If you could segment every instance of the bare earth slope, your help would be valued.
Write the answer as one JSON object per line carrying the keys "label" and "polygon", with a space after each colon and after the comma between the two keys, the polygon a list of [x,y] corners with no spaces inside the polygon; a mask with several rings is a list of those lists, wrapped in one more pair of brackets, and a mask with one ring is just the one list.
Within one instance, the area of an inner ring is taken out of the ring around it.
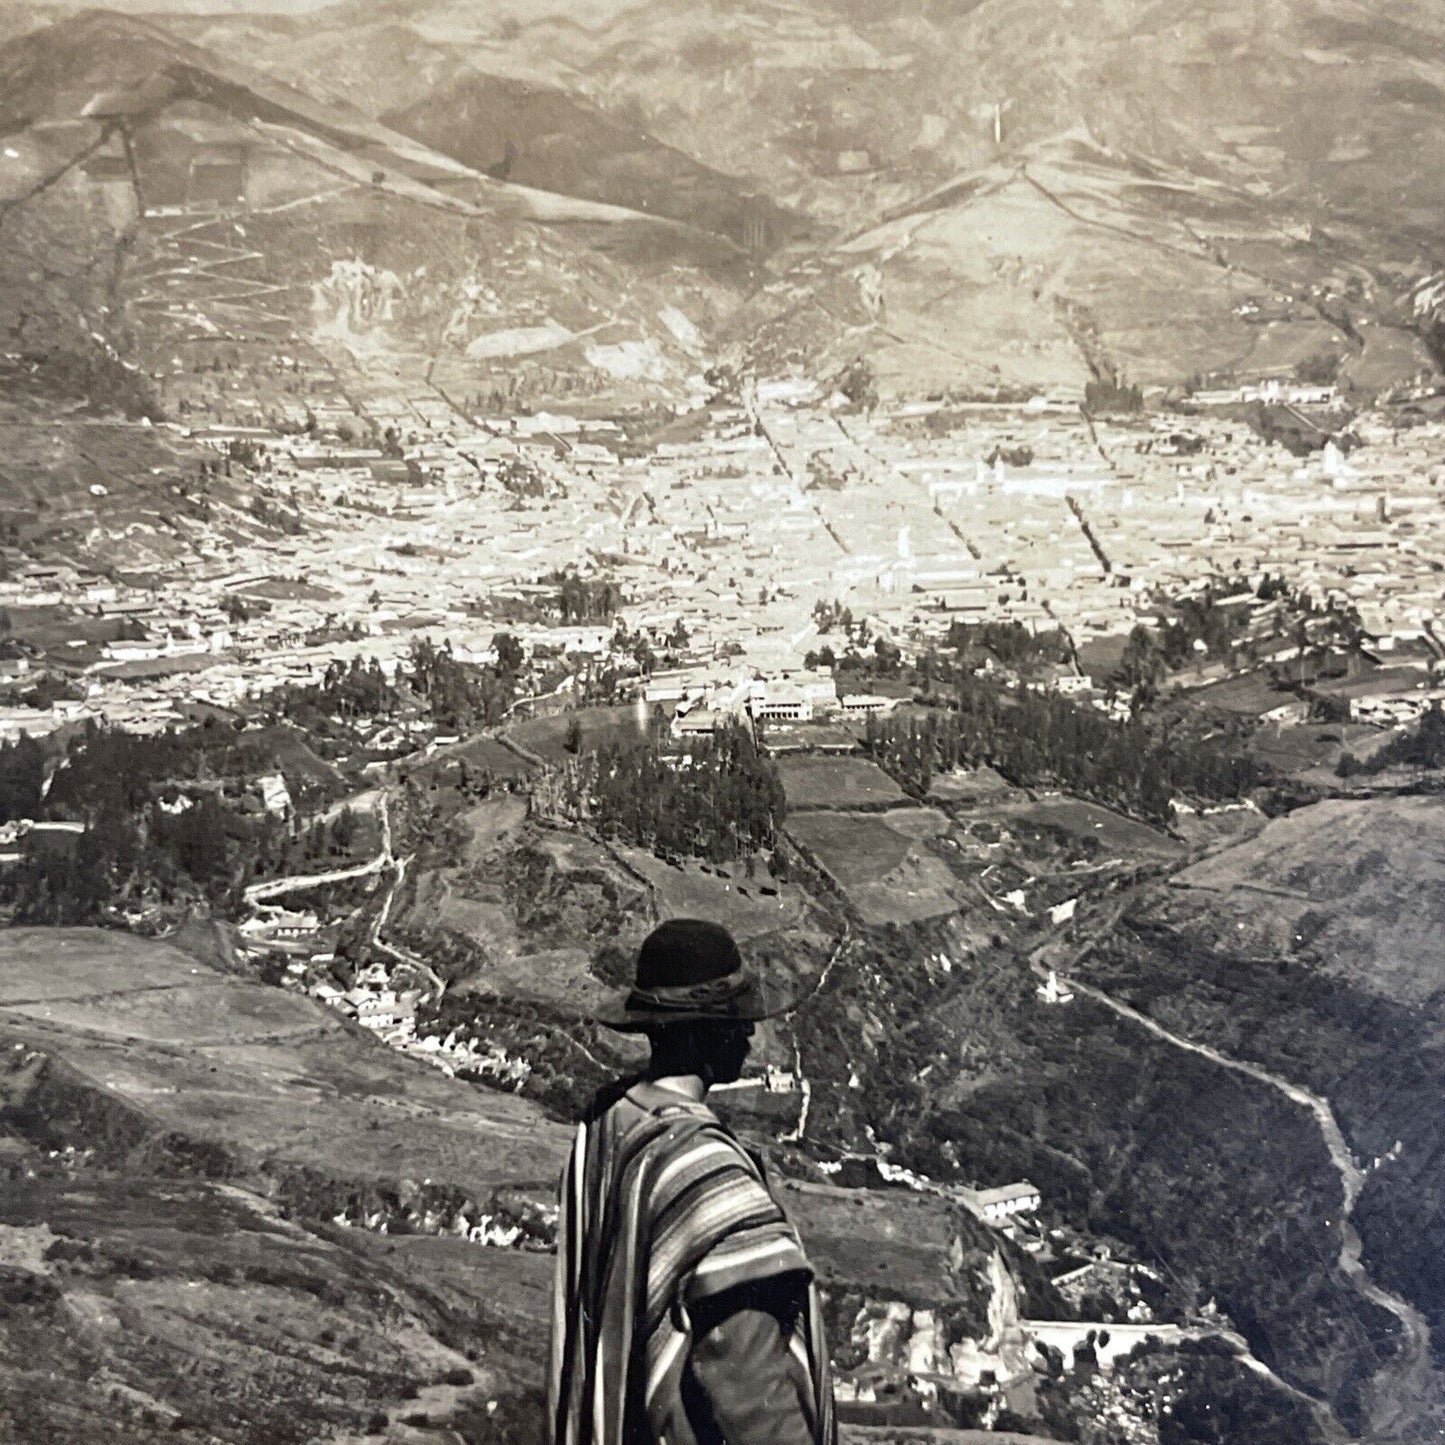
{"label": "bare earth slope", "polygon": [[[954,6],[646,0],[578,16],[550,4],[513,12],[427,0],[399,5],[339,5],[306,17],[181,17],[161,22],[209,48],[170,38],[153,43],[172,96],[179,75],[189,101],[249,105],[263,122],[304,120],[306,159],[386,192],[481,211],[486,252],[504,251],[528,222],[582,221],[576,207],[608,202],[634,208],[597,219],[626,263],[597,278],[596,297],[630,297],[627,280],[678,247],[688,267],[730,277],[729,289],[682,308],[709,337],[753,283],[741,255],[774,256],[779,272],[724,333],[766,371],[796,363],[827,370],[867,354],[894,392],[1003,386],[1074,391],[1101,372],[1170,385],[1212,373],[1249,378],[1337,362],[1342,378],[1374,393],[1432,374],[1440,334],[1434,221],[1445,198],[1445,26],[1427,5],[1396,6],[1387,20],[1352,0],[1218,0],[1208,5],[1092,0],[1071,7],[992,0]],[[40,82],[84,103],[136,80],[132,20],[81,18],[55,30],[106,37],[111,71],[63,58],[54,33],[26,36],[0,74],[11,127],[32,119]],[[678,387],[685,369],[645,290],[612,321],[662,354],[652,384]],[[511,328],[564,303],[568,287],[538,288],[535,269],[466,279],[509,296]],[[688,223],[687,234],[658,232],[641,214]],[[314,138],[345,133],[349,143],[319,154]],[[575,335],[603,317],[557,317]],[[558,275],[576,260],[553,254],[540,263]],[[275,237],[259,249],[306,248],[294,238]]]}
{"label": "bare earth slope", "polygon": [[1182,894],[1171,909],[1171,922],[1222,938],[1236,933],[1235,945],[1256,956],[1295,956],[1365,992],[1408,1005],[1425,1005],[1445,988],[1445,967],[1440,942],[1445,930],[1445,803],[1434,797],[1406,798],[1387,803],[1332,801],[1272,823],[1256,839],[1190,867],[1172,881]]}
{"label": "bare earth slope", "polygon": [[510,1096],[483,1094],[408,1062],[309,1000],[207,971],[177,949],[124,935],[78,930],[12,930],[0,935],[0,1017],[14,1040],[41,1051],[49,1040],[62,1040],[67,1068],[103,1092],[146,1133],[173,1131],[215,1149],[228,1177],[259,1171],[284,1179],[291,1166],[325,1172],[360,1189],[427,1177],[482,1203],[498,1190],[529,1189],[540,1199],[550,1195],[565,1136],[533,1106]]}
{"label": "bare earth slope", "polygon": [[[1084,0],[1063,12],[1042,0],[958,4],[644,0],[639,5],[474,7],[441,0],[328,7],[308,16],[174,18],[172,28],[315,93],[346,97],[353,132],[380,114],[448,155],[485,169],[504,161],[512,138],[517,179],[579,197],[616,199],[740,239],[742,210],[763,218],[750,235],[771,251],[791,228],[790,211],[868,240],[863,246],[822,248],[823,278],[784,288],[747,315],[737,333],[805,308],[817,346],[763,351],[762,360],[832,360],[835,350],[874,353],[904,390],[988,382],[990,366],[1007,385],[1074,387],[1103,362],[1142,380],[1181,382],[1197,371],[1282,372],[1328,351],[1365,390],[1407,383],[1432,364],[1416,332],[1438,347],[1436,221],[1445,193],[1445,28],[1435,7],[1411,2],[1384,15],[1357,0],[1274,0],[1270,3]],[[866,262],[881,268],[888,315],[853,315],[832,272]],[[937,214],[912,237],[873,232],[880,219],[910,213],[924,197]],[[1030,188],[1036,180],[1072,207],[1072,215]],[[939,193],[966,177],[970,200]],[[395,157],[406,149],[394,132],[383,142]],[[1085,154],[1060,151],[1066,137],[1083,142]],[[401,168],[416,177],[420,151]]]}
{"label": "bare earth slope", "polygon": [[692,225],[746,245],[749,222],[762,229],[760,239],[775,246],[800,226],[797,219],[735,179],[700,165],[689,156],[559,88],[495,75],[469,74],[435,88],[413,106],[386,114],[387,124],[474,168],[514,183],[613,204]]}
{"label": "bare earth slope", "polygon": [[[6,1307],[0,1363],[0,1438],[17,1441],[206,1440],[284,1442],[381,1434],[391,1420],[488,1420],[487,1401],[523,1393],[536,1373],[515,1354],[520,1331],[531,1355],[545,1318],[546,1256],[514,1248],[488,1248],[447,1235],[503,1217],[538,1239],[564,1135],[522,1100],[482,1094],[404,1061],[303,999],[213,973],[169,946],[96,931],[20,931],[0,935],[0,1288]],[[334,1217],[391,1226],[391,1235],[332,1223]]]}

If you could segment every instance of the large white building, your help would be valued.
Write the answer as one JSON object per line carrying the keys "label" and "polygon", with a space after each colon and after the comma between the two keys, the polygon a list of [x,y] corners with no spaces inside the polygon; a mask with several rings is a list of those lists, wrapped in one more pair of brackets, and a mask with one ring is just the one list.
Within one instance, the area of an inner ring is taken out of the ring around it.
{"label": "large white building", "polygon": [[1013,1184],[966,1192],[966,1200],[986,1221],[999,1222],[1019,1214],[1035,1212],[1042,1204],[1042,1196],[1037,1187],[1025,1180]]}

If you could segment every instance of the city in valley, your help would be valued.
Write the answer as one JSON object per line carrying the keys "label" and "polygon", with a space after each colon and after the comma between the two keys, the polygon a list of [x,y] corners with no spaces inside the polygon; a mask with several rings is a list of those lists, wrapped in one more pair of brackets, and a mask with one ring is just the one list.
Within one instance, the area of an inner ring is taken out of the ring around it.
{"label": "city in valley", "polygon": [[[199,476],[176,485],[188,502],[207,504],[211,469],[247,478],[247,536],[221,505],[181,524],[187,560],[171,570],[140,528],[98,520],[92,504],[48,521],[88,533],[72,560],[33,561],[13,547],[1,594],[17,641],[5,670],[12,689],[51,672],[72,682],[60,698],[5,709],[6,736],[40,736],[87,719],[148,732],[182,724],[201,702],[247,715],[275,688],[319,683],[333,664],[376,659],[391,676],[421,637],[468,662],[492,662],[499,631],[523,648],[528,712],[586,703],[604,675],[615,699],[666,703],[668,714],[792,721],[858,718],[909,696],[909,688],[872,689],[879,642],[910,660],[950,650],[952,629],[994,625],[1062,636],[1060,655],[1031,680],[1119,716],[1130,701],[1119,680],[1120,647],[1136,627],[1164,628],[1186,600],[1210,599],[1230,613],[1230,648],[1198,645],[1174,681],[1187,693],[1287,664],[1313,681],[1312,643],[1349,644],[1352,716],[1381,728],[1413,719],[1438,698],[1436,616],[1445,568],[1445,427],[1367,413],[1351,421],[1349,455],[1328,432],[1332,392],[1276,403],[1324,443],[1301,456],[1259,438],[1238,399],[1127,418],[1089,418],[1075,399],[1042,396],[1019,403],[921,401],[863,408],[810,379],[755,380],[660,415],[470,414],[433,391],[389,392],[362,374],[305,399],[313,428],[297,436],[224,419],[172,430]],[[1244,715],[1301,723],[1308,711],[1286,692]],[[1351,618],[1349,626],[1286,626],[1298,607]],[[864,660],[851,677],[836,662],[851,653]],[[343,434],[313,425],[330,410]]]}
{"label": "city in valley", "polygon": [[1137,23],[1034,6],[587,4],[579,20],[540,0],[480,19],[443,4],[124,15],[25,3],[0,12],[0,1136],[0,1441],[539,1442],[560,1166],[588,1101],[645,1053],[597,1018],[661,920],[715,919],[795,1008],[760,1025],[744,1075],[709,1099],[767,1168],[817,1270],[846,1444],[1074,1440],[1090,1445],[1420,1445],[1445,1435],[1445,1054],[1445,802],[1445,297],[1425,71],[1445,53],[1445,30],[1419,16],[1395,29],[1307,1]]}

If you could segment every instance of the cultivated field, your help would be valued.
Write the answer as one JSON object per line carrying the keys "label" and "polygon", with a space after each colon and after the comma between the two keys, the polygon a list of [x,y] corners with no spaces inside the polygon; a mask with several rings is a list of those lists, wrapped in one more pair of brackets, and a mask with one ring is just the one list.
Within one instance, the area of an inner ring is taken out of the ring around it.
{"label": "cultivated field", "polygon": [[466,856],[469,861],[477,862],[485,859],[506,842],[514,837],[527,821],[528,807],[525,797],[508,793],[493,794],[460,815],[457,821],[470,835]]}
{"label": "cultivated field", "polygon": [[1290,700],[1290,695],[1274,688],[1267,672],[1263,668],[1224,679],[1193,690],[1191,696],[1199,703],[1241,716],[1257,717]]}
{"label": "cultivated field", "polygon": [[459,780],[463,765],[473,778],[485,773],[500,781],[524,778],[535,770],[536,766],[495,738],[481,736],[438,751],[417,773],[424,786],[436,781],[437,785],[454,784]]}
{"label": "cultivated field", "polygon": [[1053,834],[1101,860],[1115,858],[1133,861],[1169,861],[1182,856],[1182,846],[1163,831],[1091,802],[1064,796],[1053,796],[980,811],[976,816],[988,818],[1010,829],[1015,835],[1037,831]]}
{"label": "cultivated field", "polygon": [[946,832],[947,819],[930,809],[913,809],[885,816],[817,811],[801,814],[788,820],[788,834],[817,860],[868,923],[911,922],[953,911],[963,899],[961,886],[944,863],[927,848],[925,839]]}
{"label": "cultivated field", "polygon": [[974,769],[960,769],[934,777],[930,784],[929,793],[930,800],[946,803],[972,804],[998,801],[1016,792],[1012,785],[992,768],[984,766]]}
{"label": "cultivated field", "polygon": [[865,758],[849,756],[836,757],[798,755],[782,757],[778,763],[790,811],[882,807],[905,803],[908,799],[896,782],[875,763]]}
{"label": "cultivated field", "polygon": [[750,880],[742,866],[710,867],[707,873],[696,859],[674,866],[641,849],[618,847],[618,854],[652,886],[658,919],[672,917],[693,917],[710,919],[725,925],[739,940],[798,926],[806,912],[808,899],[794,885],[777,883],[762,869]]}
{"label": "cultivated field", "polygon": [[1383,738],[1378,728],[1357,724],[1331,725],[1304,724],[1285,728],[1262,727],[1250,740],[1249,752],[1265,766],[1282,774],[1298,776],[1320,776],[1321,780],[1332,779],[1333,770],[1347,744],[1353,752],[1368,750]]}
{"label": "cultivated field", "polygon": [[781,1185],[784,1206],[806,1231],[812,1259],[826,1281],[861,1282],[905,1298],[936,1298],[949,1271],[948,1254],[959,1229],[958,1208],[938,1198],[899,1190],[851,1190],[788,1180]]}

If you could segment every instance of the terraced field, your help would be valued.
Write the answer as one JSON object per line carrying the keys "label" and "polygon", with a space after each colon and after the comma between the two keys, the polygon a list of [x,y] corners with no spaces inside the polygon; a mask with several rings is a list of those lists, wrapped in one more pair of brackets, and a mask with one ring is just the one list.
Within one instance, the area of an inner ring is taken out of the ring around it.
{"label": "terraced field", "polygon": [[966,896],[952,872],[927,846],[929,840],[947,831],[948,819],[932,808],[899,809],[882,815],[821,811],[801,813],[788,819],[788,834],[825,871],[867,923],[913,922],[954,911]]}

